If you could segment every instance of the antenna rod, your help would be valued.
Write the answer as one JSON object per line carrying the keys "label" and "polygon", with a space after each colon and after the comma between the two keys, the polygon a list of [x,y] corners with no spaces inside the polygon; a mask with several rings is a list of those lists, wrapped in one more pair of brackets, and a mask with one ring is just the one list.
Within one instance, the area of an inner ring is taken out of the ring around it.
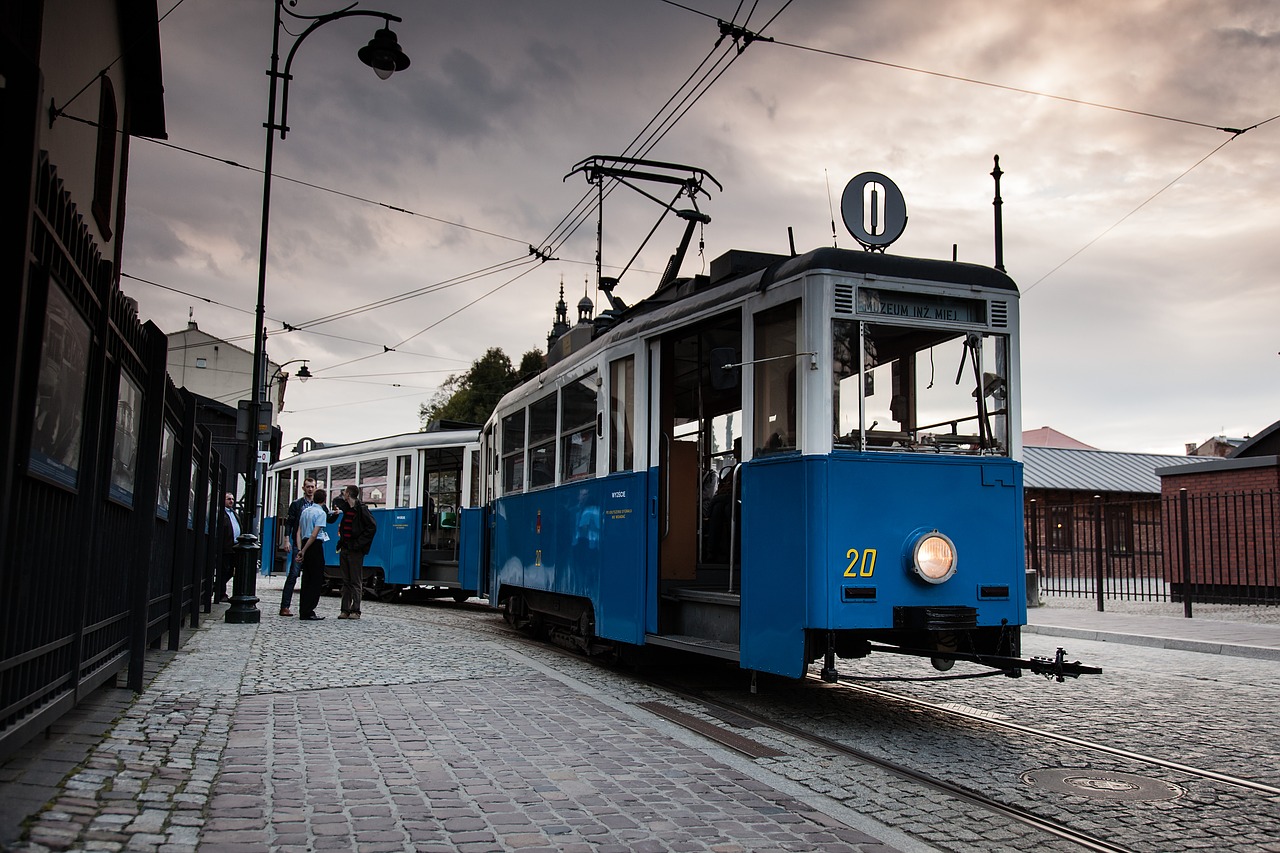
{"label": "antenna rod", "polygon": [[838,248],[836,226],[834,220],[834,211],[830,186],[829,175],[824,167],[824,180],[825,178],[828,197],[829,209],[833,242],[832,245]]}
{"label": "antenna rod", "polygon": [[995,196],[993,201],[994,211],[995,269],[1001,272],[1006,272],[1003,256],[1002,201],[1000,193],[1000,179],[1003,173],[999,166],[999,155],[994,156],[994,168],[991,174],[995,182]]}

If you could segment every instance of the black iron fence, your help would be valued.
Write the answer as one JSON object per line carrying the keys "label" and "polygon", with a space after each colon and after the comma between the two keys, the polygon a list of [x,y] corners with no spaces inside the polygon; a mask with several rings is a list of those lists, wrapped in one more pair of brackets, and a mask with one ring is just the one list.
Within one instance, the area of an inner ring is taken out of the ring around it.
{"label": "black iron fence", "polygon": [[17,379],[6,417],[11,438],[4,448],[6,469],[0,501],[0,756],[10,753],[79,702],[87,692],[125,673],[132,689],[142,689],[146,650],[168,636],[168,647],[177,649],[184,624],[195,625],[201,607],[208,611],[217,543],[216,522],[224,474],[207,432],[195,424],[195,400],[169,383],[166,372],[167,337],[152,323],[139,323],[131,303],[117,291],[111,263],[101,256],[91,232],[44,156],[38,166],[29,254],[21,280],[13,287],[7,309],[21,314],[5,355]]}
{"label": "black iron fence", "polygon": [[1106,599],[1181,602],[1188,617],[1195,602],[1280,606],[1280,489],[1192,495],[1185,490],[1164,497],[1131,500],[1100,496],[1046,504],[1036,500],[1028,501],[1026,516],[1027,567],[1037,573],[1041,594],[1096,599],[1099,610],[1104,608]]}

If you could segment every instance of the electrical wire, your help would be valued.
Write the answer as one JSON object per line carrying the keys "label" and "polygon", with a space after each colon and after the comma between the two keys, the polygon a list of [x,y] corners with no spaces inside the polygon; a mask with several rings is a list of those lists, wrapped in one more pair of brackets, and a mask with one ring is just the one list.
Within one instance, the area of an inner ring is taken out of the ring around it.
{"label": "electrical wire", "polygon": [[773,39],[768,42],[775,45],[879,66],[929,76],[1079,105],[1124,113],[1232,133],[1239,133],[1242,129],[1223,126],[1151,112],[1127,108],[1074,98],[957,75],[889,62],[837,51]]}
{"label": "electrical wire", "polygon": [[1071,261],[1096,243],[1144,207],[1218,152],[1244,132],[1242,130],[1221,143],[1127,213],[1031,284],[1020,291],[1024,296]]}
{"label": "electrical wire", "polygon": [[[141,37],[133,43],[87,82],[84,86],[59,107],[54,107],[51,103],[51,123],[54,118],[66,117],[64,111],[68,107],[90,88],[94,82],[106,75],[109,70],[122,59],[142,41]],[[167,18],[187,0],[178,0],[175,4],[157,20],[157,26]]]}
{"label": "electrical wire", "polygon": [[[456,228],[523,245],[530,245],[526,241],[496,232],[463,224],[458,222],[418,212],[396,205],[368,198],[344,191],[285,175],[273,173],[272,179],[300,185],[326,193]],[[236,161],[212,155],[166,141],[143,137],[144,141],[257,174],[263,174],[263,169],[243,164]],[[64,116],[96,127],[96,122],[77,117]]]}

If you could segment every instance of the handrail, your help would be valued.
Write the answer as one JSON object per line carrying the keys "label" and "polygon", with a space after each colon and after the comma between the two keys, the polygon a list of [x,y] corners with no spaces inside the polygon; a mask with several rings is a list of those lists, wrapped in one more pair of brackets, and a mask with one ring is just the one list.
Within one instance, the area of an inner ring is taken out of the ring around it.
{"label": "handrail", "polygon": [[738,508],[741,501],[740,494],[740,482],[738,476],[741,464],[732,466],[730,475],[731,481],[729,558],[728,577],[728,591],[732,592],[734,588],[734,573],[737,539],[736,529],[739,512]]}

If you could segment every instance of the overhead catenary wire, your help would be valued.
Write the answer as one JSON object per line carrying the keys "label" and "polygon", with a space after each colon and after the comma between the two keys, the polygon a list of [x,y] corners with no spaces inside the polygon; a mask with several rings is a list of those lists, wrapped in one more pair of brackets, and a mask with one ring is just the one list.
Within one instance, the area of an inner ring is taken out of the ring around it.
{"label": "overhead catenary wire", "polygon": [[1186,176],[1237,138],[1244,131],[1240,131],[1222,142],[1173,179],[1167,183],[1059,263],[1031,284],[1021,291],[1024,296],[1033,289],[1077,257]]}
{"label": "overhead catenary wire", "polygon": [[[784,42],[774,42],[782,45],[805,50],[810,50],[821,53],[827,53],[836,56],[842,56],[845,58],[866,62],[871,62],[875,64],[883,65],[887,67],[894,68],[917,73],[929,74],[933,76],[948,78],[971,83],[990,86],[994,88],[1002,89],[1015,92],[1019,92],[1039,97],[1045,97],[1057,100],[1080,104],[1093,107],[1097,107],[1105,109],[1110,109],[1128,113],[1140,116],[1146,116],[1163,119],[1171,121],[1182,121],[1182,123],[1192,125],[1208,128],[1212,128],[1220,130],[1231,131],[1236,129],[1219,127],[1208,123],[1184,120],[1178,119],[1174,117],[1160,115],[1156,113],[1151,113],[1139,110],[1134,110],[1116,107],[1078,99],[1071,98],[1067,98],[1033,90],[999,84],[987,83],[989,82],[968,78],[960,77],[956,75],[952,75],[928,71],[924,69],[914,68],[910,66],[896,64],[877,61],[845,54],[841,54],[831,51],[826,51],[802,45],[795,45]],[[684,9],[688,11],[714,19],[714,16],[712,16],[700,11],[678,3],[672,2],[669,0],[662,0],[662,2],[667,2],[669,5]],[[1127,213],[1126,218],[1134,213],[1152,200],[1167,188],[1169,187],[1167,186],[1149,198],[1128,214]],[[562,246],[570,237],[577,226],[575,225],[564,235],[564,239],[559,241],[557,245]],[[684,111],[680,112],[678,116],[676,116],[674,110],[671,115],[675,116],[675,117],[674,121],[678,121],[680,117],[689,110],[685,109]],[[378,204],[393,210],[398,209],[391,205],[387,205],[377,202],[370,202],[368,203]],[[503,239],[509,239],[515,242],[519,242],[523,243],[523,241],[517,241],[512,238],[505,237],[505,235],[495,235],[503,237]],[[375,310],[376,307],[384,307],[382,306],[371,306],[366,309],[369,310]],[[1219,146],[1219,148],[1207,155],[1205,159],[1213,154],[1223,146]],[[655,144],[663,138],[659,135],[653,144]],[[655,130],[650,136],[651,139],[659,131]],[[740,1],[738,5],[738,9],[741,10],[743,5]],[[1108,232],[1103,232],[1095,241],[1105,235]],[[636,142],[638,142],[643,134],[643,131],[642,134],[637,136]],[[685,97],[686,101],[690,97],[687,93]],[[590,194],[587,194],[588,202],[590,199]],[[1175,179],[1175,181],[1170,183],[1170,186],[1179,179]],[[1185,172],[1178,178],[1180,178],[1186,174]],[[370,201],[366,199],[359,199],[363,201]],[[300,183],[310,185],[305,182],[298,182]],[[346,195],[348,194],[338,193],[340,195]],[[322,334],[318,332],[312,332],[316,334]],[[666,130],[661,133],[665,135]],[[352,196],[357,199],[360,197]],[[590,206],[588,206],[588,211],[590,210]],[[1190,168],[1194,169],[1195,165]],[[735,19],[737,14],[735,11]],[[649,128],[648,124],[645,128]],[[1253,128],[1245,128],[1247,130]],[[426,217],[430,219],[434,217]],[[386,304],[394,304],[393,302]],[[1203,158],[1202,160],[1198,162],[1203,162]],[[1120,224],[1118,221],[1116,225]],[[1116,227],[1114,224],[1112,228]],[[1254,125],[1256,128],[1258,125]],[[1120,221],[1124,221],[1122,218]],[[562,220],[563,223],[566,220]],[[299,327],[298,330],[302,330]],[[286,331],[290,331],[287,328]],[[705,59],[703,65],[706,61]],[[693,75],[691,75],[691,80]],[[1093,241],[1091,241],[1090,246]]]}
{"label": "overhead catenary wire", "polygon": [[875,65],[888,68],[981,86],[1100,109],[1107,110],[1237,134],[1250,128],[1235,128],[1157,113],[1053,94],[1041,91],[983,80],[976,78],[942,72],[870,58],[844,52],[773,39],[769,43],[779,46]]}
{"label": "overhead catenary wire", "polygon": [[[726,36],[724,26],[714,46],[676,91],[624,149],[622,156],[645,157],[694,106],[742,54],[746,46],[757,38],[748,38],[743,45],[732,44],[726,46],[709,69],[703,71],[708,61],[720,48]],[[571,224],[566,226],[564,219],[543,245],[550,244],[553,253],[559,250],[599,205],[588,190],[573,209],[578,212]],[[788,0],[752,37],[757,37],[791,5],[792,0]],[[703,72],[696,84],[677,101],[679,95],[699,73]],[[601,200],[609,195],[618,184],[615,178],[607,189],[601,192]]]}

